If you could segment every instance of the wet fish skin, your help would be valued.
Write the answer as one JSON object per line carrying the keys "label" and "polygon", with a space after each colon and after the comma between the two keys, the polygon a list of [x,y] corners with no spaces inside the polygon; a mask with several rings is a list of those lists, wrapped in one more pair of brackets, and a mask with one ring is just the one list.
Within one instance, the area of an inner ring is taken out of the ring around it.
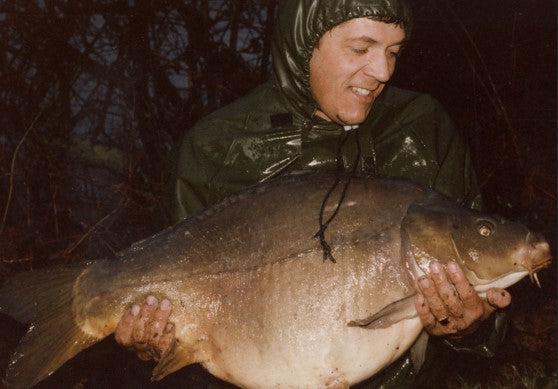
{"label": "wet fish skin", "polygon": [[[115,261],[104,260],[66,268],[26,273],[9,280],[0,291],[0,310],[23,322],[33,323],[11,360],[6,380],[11,388],[28,388],[43,379],[78,352],[112,333],[125,308],[141,301],[149,294],[172,300],[177,342],[155,369],[154,378],[159,379],[190,363],[200,362],[214,375],[243,387],[324,387],[356,383],[376,373],[412,346],[423,328],[416,314],[400,319],[385,314],[388,326],[377,328],[366,321],[390,305],[407,301],[415,292],[414,280],[431,258],[448,260],[447,250],[452,249],[473,284],[488,288],[493,282],[509,283],[537,270],[550,260],[548,245],[523,227],[510,222],[494,223],[499,231],[484,238],[493,242],[472,256],[471,251],[482,215],[452,204],[435,193],[403,181],[365,178],[353,179],[339,213],[325,233],[338,263],[324,262],[320,243],[313,237],[318,227],[318,214],[323,198],[333,181],[333,177],[324,173],[282,178],[228,198],[221,203],[201,212],[154,236],[133,245]],[[338,191],[326,206],[326,215],[335,209]],[[498,255],[487,248],[495,246],[506,250]]]}

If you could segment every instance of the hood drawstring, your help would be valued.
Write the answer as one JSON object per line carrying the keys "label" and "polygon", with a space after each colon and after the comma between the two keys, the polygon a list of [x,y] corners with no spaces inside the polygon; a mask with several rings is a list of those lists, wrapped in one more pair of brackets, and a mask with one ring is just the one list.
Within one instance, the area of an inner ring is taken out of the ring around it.
{"label": "hood drawstring", "polygon": [[[336,159],[337,165],[336,169],[335,180],[332,186],[328,191],[323,199],[319,214],[319,223],[320,227],[314,238],[319,237],[323,252],[323,261],[329,260],[335,263],[336,261],[331,252],[331,248],[325,238],[325,232],[330,222],[334,219],[338,212],[346,195],[350,183],[353,177],[355,177],[358,166],[361,156],[361,147],[359,137],[359,125],[354,125],[352,126],[344,126],[345,131],[339,140]],[[325,222],[323,221],[325,208],[330,196],[340,182],[342,173],[345,171],[342,155],[342,149],[349,136],[349,131],[353,129],[355,130],[355,138],[357,149],[357,155],[352,168],[350,174],[345,183],[340,197],[334,211],[329,218]]]}

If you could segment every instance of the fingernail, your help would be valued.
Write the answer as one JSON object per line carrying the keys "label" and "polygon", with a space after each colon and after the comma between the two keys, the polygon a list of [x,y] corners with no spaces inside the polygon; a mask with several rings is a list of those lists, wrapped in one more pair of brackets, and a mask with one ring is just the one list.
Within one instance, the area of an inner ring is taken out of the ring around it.
{"label": "fingernail", "polygon": [[438,262],[437,261],[433,261],[432,263],[431,261],[430,268],[432,273],[436,274],[440,273],[440,266]]}
{"label": "fingernail", "polygon": [[139,314],[140,310],[140,309],[139,305],[133,305],[131,309],[131,313],[133,316],[137,316]]}
{"label": "fingernail", "polygon": [[161,311],[168,311],[170,308],[171,304],[169,300],[167,299],[163,299],[159,307]]}
{"label": "fingernail", "polygon": [[150,295],[146,298],[146,303],[149,305],[154,305],[157,303],[157,299],[154,296]]}
{"label": "fingernail", "polygon": [[453,261],[452,261],[448,263],[447,267],[450,272],[454,273],[458,272],[458,265]]}
{"label": "fingernail", "polygon": [[424,287],[428,287],[429,285],[429,281],[427,277],[426,276],[422,276],[419,280],[420,285]]}

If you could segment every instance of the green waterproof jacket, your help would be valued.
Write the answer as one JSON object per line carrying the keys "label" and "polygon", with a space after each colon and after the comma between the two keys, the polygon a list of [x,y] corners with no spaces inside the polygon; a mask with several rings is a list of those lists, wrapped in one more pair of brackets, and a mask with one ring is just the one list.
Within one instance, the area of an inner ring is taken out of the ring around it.
{"label": "green waterproof jacket", "polygon": [[[313,50],[321,36],[334,26],[352,18],[364,16],[383,21],[400,23],[409,37],[412,21],[407,2],[381,0],[283,0],[280,5],[273,41],[273,77],[271,81],[258,87],[246,96],[206,117],[187,132],[180,146],[173,174],[170,195],[170,214],[175,221],[246,187],[292,172],[336,169],[338,156],[347,170],[357,164],[357,173],[404,178],[432,188],[469,207],[480,208],[480,197],[469,155],[461,136],[440,104],[430,96],[387,85],[374,103],[368,118],[356,129],[346,130],[338,124],[321,120],[313,116],[317,108],[309,90],[309,61]],[[368,386],[400,387],[409,386],[415,375],[409,359],[406,355],[378,377],[369,382]],[[498,332],[485,331],[484,340],[489,339],[490,346],[476,339],[449,346],[490,355],[491,348],[500,336]],[[345,136],[343,147],[338,147]]]}
{"label": "green waterproof jacket", "polygon": [[[257,88],[247,96],[206,117],[188,132],[181,145],[172,195],[172,215],[178,220],[228,195],[248,186],[271,179],[279,175],[300,171],[319,170],[335,170],[339,143],[345,135],[345,128],[332,122],[326,122],[316,118],[293,114],[279,89],[269,82]],[[459,134],[448,116],[438,103],[431,97],[387,85],[374,105],[368,119],[355,130],[350,130],[340,153],[348,171],[357,162],[359,172],[381,176],[402,177],[435,189],[458,202],[474,207],[479,205],[479,194],[468,153]],[[358,152],[357,139],[361,150],[360,160],[356,161]]]}

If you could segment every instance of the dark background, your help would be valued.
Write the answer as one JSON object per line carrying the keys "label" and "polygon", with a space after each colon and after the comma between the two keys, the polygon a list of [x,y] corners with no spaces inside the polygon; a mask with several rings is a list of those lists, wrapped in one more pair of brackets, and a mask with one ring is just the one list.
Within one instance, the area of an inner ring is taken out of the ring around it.
{"label": "dark background", "polygon": [[[109,256],[165,226],[159,205],[165,189],[168,160],[180,138],[199,118],[240,96],[269,77],[272,22],[277,0],[71,1],[6,0],[0,3],[0,280],[24,270]],[[546,236],[555,247],[556,225],[556,7],[553,1],[511,0],[414,0],[415,28],[412,41],[399,62],[393,84],[432,94],[446,107],[469,143],[487,210],[520,220]],[[514,299],[506,344],[491,363],[493,373],[486,375],[487,362],[469,358],[452,362],[451,375],[438,377],[440,385],[452,386],[518,383],[527,378],[539,387],[556,382],[555,340],[556,298],[554,269],[541,272],[542,290],[524,281],[511,289]],[[0,340],[0,349],[13,349],[18,328],[6,319],[0,322],[9,339]],[[78,370],[61,372],[72,382],[92,383]],[[5,367],[8,352],[0,353],[0,367]]]}

